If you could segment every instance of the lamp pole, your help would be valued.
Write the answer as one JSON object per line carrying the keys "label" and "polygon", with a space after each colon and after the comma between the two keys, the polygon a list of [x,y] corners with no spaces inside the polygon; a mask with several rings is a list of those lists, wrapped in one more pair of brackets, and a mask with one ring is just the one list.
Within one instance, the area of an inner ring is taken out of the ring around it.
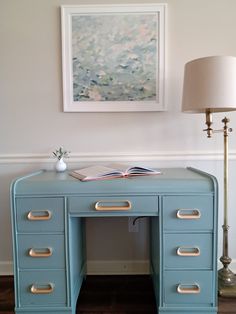
{"label": "lamp pole", "polygon": [[228,138],[229,132],[232,132],[232,129],[228,127],[229,119],[225,117],[222,121],[224,124],[223,130],[224,142],[224,222],[222,227],[223,231],[223,253],[220,260],[223,265],[223,269],[222,267],[218,272],[219,289],[218,290],[220,295],[231,296],[236,296],[236,281],[234,273],[228,268],[232,260],[228,254],[228,232],[229,228],[228,221]]}
{"label": "lamp pole", "polygon": [[228,137],[230,132],[232,132],[232,128],[228,128],[229,119],[225,117],[222,121],[223,125],[224,123],[223,129],[219,130],[214,130],[211,128],[212,122],[212,114],[208,109],[206,112],[206,121],[207,129],[203,130],[207,132],[207,137],[211,138],[213,133],[223,132],[224,142],[224,216],[222,230],[223,228],[223,251],[220,260],[223,266],[218,272],[218,280],[219,288],[218,286],[219,295],[231,297],[236,297],[236,279],[234,273],[228,268],[232,260],[228,254],[228,232],[229,228],[228,221]]}

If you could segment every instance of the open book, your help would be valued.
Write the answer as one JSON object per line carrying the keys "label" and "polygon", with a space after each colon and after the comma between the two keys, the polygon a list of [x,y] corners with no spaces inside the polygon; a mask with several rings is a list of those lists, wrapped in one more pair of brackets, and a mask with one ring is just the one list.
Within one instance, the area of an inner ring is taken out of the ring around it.
{"label": "open book", "polygon": [[89,167],[77,170],[70,172],[70,175],[82,181],[86,181],[99,180],[110,179],[126,177],[135,176],[152,175],[156,175],[161,173],[162,172],[156,170],[144,167],[136,166],[129,167],[129,166],[121,164],[112,164],[108,166],[104,166],[98,165]]}

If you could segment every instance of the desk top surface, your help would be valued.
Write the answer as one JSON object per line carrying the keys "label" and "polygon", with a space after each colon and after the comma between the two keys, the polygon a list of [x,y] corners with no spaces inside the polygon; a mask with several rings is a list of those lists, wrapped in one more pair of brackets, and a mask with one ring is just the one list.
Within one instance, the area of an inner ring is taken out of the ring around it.
{"label": "desk top surface", "polygon": [[129,193],[142,194],[171,193],[210,193],[214,192],[217,186],[217,181],[213,176],[192,168],[163,168],[160,175],[143,176],[127,178],[94,181],[88,182],[82,182],[68,174],[70,172],[59,173],[52,171],[41,171],[33,173],[17,179],[12,184],[12,192],[16,195],[56,195],[91,194],[131,194]]}

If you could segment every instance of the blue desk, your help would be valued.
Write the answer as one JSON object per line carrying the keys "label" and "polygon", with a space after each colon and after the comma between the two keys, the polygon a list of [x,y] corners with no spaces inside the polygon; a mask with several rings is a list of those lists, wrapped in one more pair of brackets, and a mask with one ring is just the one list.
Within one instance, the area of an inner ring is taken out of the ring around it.
{"label": "blue desk", "polygon": [[200,313],[204,314],[217,313],[217,283],[217,183],[214,177],[194,169],[162,169],[162,175],[89,182],[81,182],[68,174],[42,171],[25,176],[14,181],[11,188],[12,206],[12,221],[15,283],[15,312],[23,314],[35,314],[39,313],[58,314],[75,313],[76,303],[82,282],[86,274],[86,243],[83,217],[99,217],[150,216],[150,271],[153,281],[158,312],[167,314]]}

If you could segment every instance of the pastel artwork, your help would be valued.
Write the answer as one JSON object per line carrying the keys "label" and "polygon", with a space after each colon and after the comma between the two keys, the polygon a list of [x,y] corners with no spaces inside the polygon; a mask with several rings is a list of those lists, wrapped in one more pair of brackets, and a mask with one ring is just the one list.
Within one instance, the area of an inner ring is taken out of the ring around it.
{"label": "pastel artwork", "polygon": [[154,14],[105,14],[103,15],[79,15],[72,17],[72,31],[73,99],[75,101],[136,101],[149,100],[153,101],[157,98],[156,81],[157,74],[156,73],[158,59],[157,50],[157,16]]}

